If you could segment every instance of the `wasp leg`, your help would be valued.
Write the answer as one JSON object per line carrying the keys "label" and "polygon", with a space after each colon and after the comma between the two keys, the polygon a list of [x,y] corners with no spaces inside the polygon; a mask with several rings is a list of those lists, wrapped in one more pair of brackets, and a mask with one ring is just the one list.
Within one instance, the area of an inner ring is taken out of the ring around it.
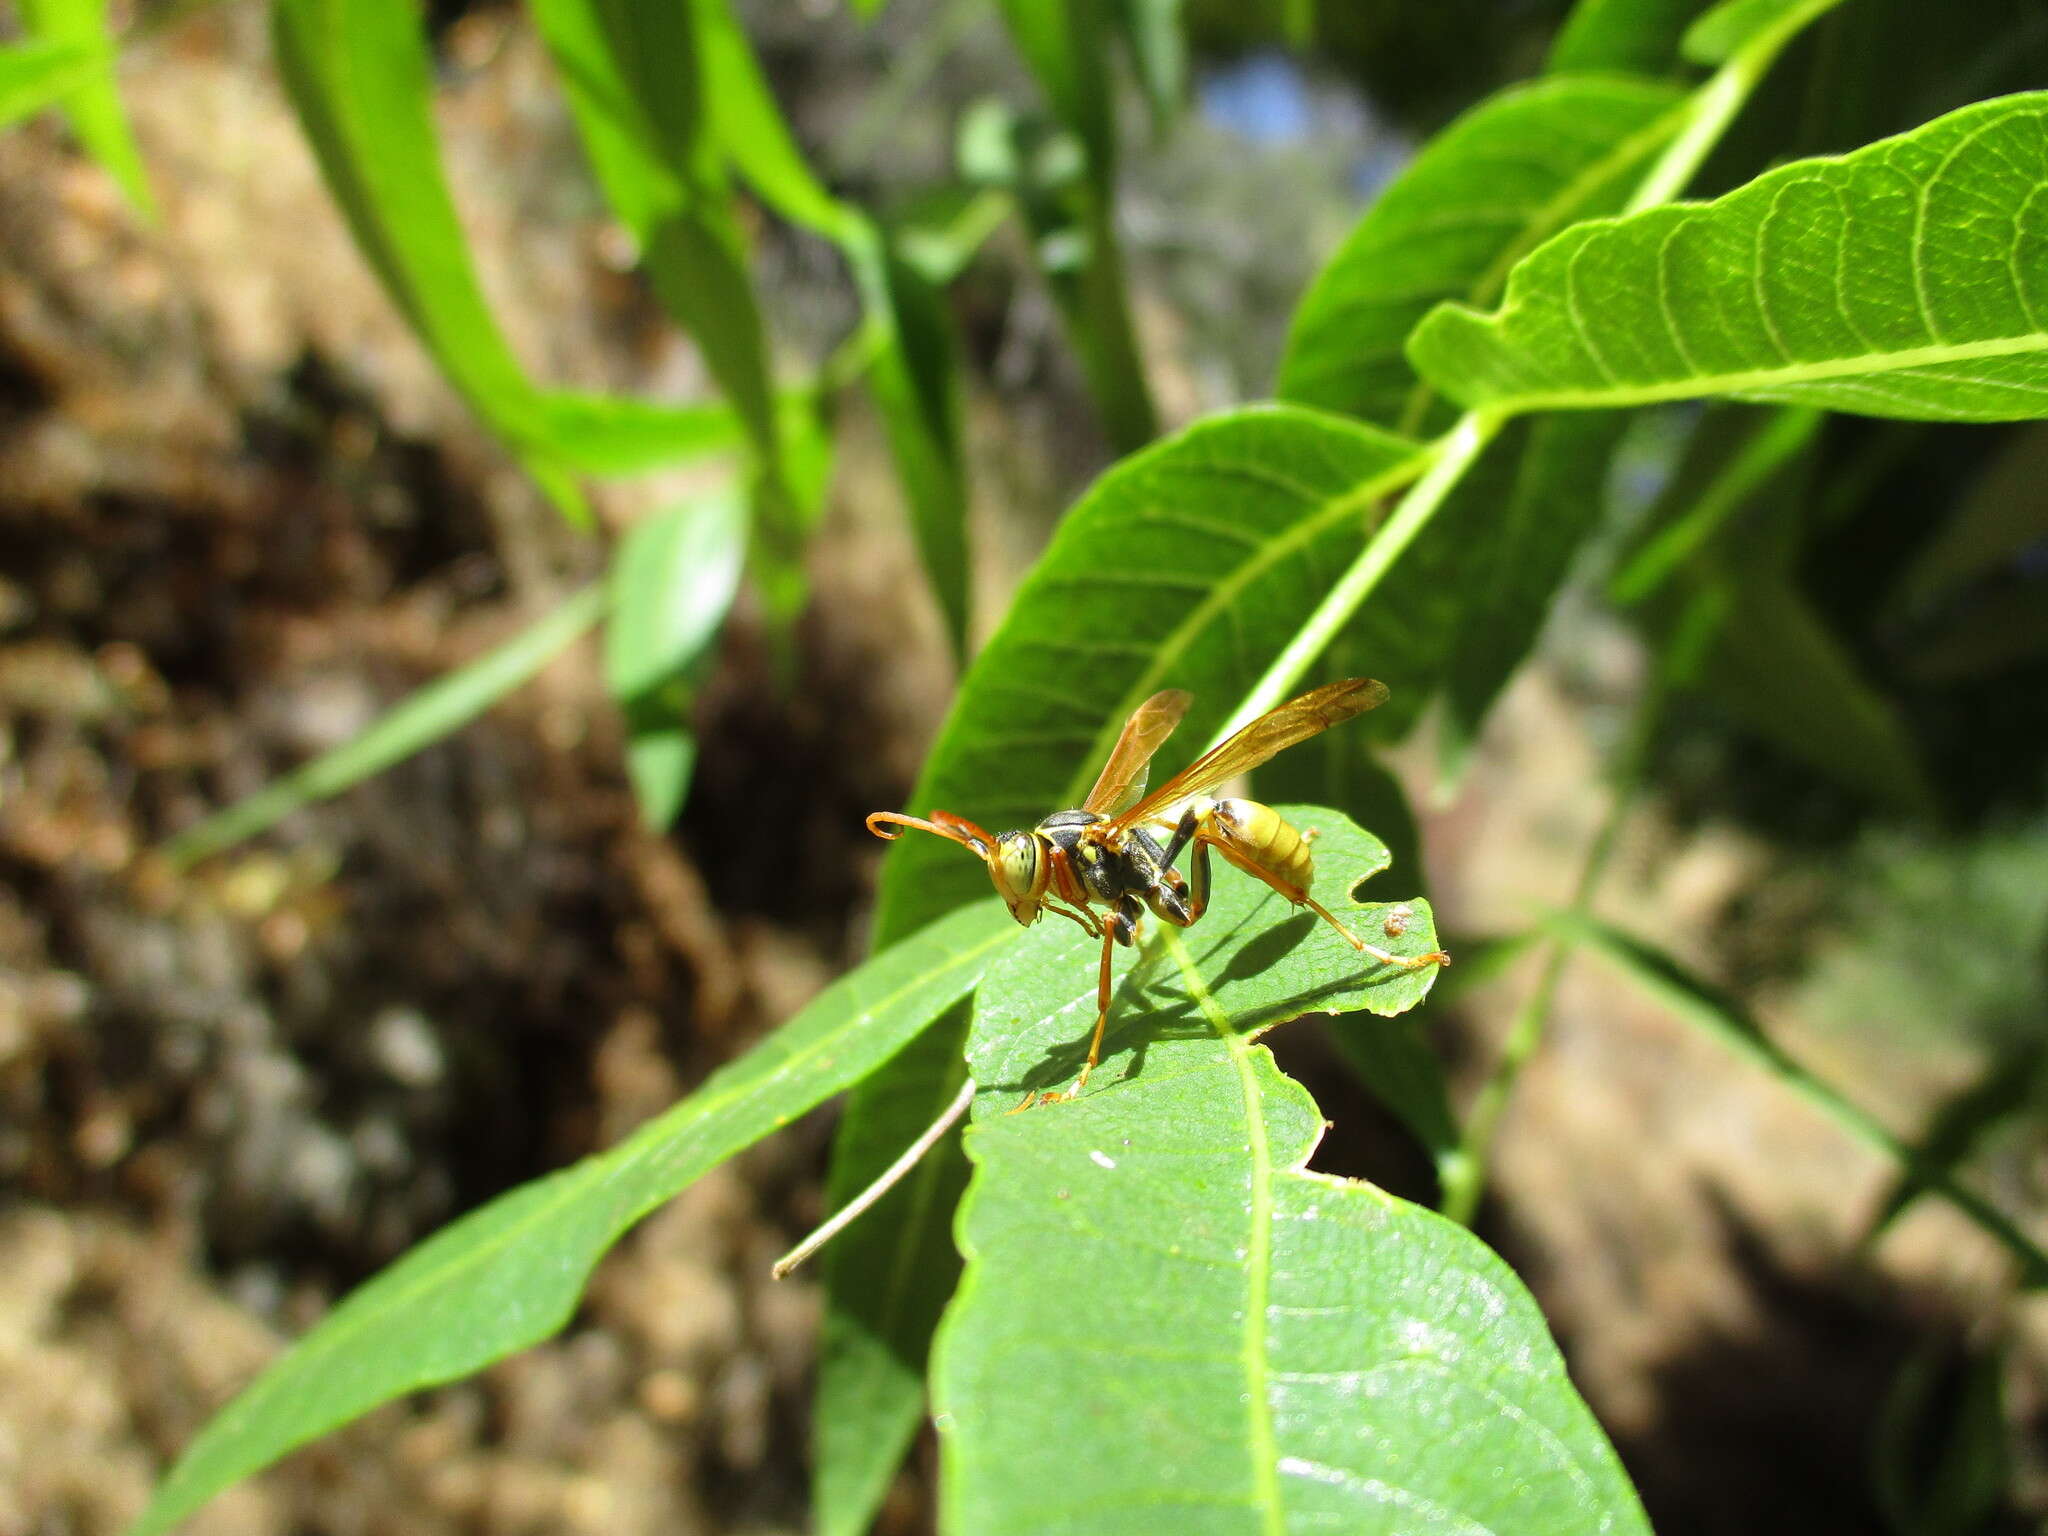
{"label": "wasp leg", "polygon": [[1099,919],[1086,907],[1070,907],[1056,902],[1048,897],[1043,904],[1045,908],[1074,921],[1091,937],[1100,936],[1103,930]]}
{"label": "wasp leg", "polygon": [[1049,1092],[1031,1095],[1011,1113],[1019,1112],[1034,1103],[1054,1103],[1067,1101],[1079,1095],[1099,1059],[1112,997],[1112,957],[1115,943],[1133,944],[1135,937],[1138,906],[1135,898],[1126,896],[1110,916],[1101,922],[1103,941],[1098,972],[1098,1012],[1086,1061],[1072,1088],[1063,1092]]}

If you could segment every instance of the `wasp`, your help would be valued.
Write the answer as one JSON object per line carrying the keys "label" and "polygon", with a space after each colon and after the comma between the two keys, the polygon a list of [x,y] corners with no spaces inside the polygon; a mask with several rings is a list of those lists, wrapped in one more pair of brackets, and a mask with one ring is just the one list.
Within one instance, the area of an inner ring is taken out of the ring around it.
{"label": "wasp", "polygon": [[[1099,1057],[1111,1000],[1111,963],[1115,945],[1135,945],[1144,913],[1187,929],[1206,912],[1210,894],[1210,851],[1326,921],[1354,949],[1384,964],[1411,970],[1450,962],[1441,951],[1406,959],[1365,942],[1310,894],[1314,877],[1310,832],[1298,831],[1270,807],[1245,798],[1211,798],[1207,791],[1266,762],[1282,751],[1386,701],[1389,691],[1377,680],[1353,677],[1326,685],[1280,705],[1252,721],[1148,795],[1148,763],[1184,717],[1193,696],[1181,689],[1157,692],[1130,714],[1103,769],[1080,808],[1053,812],[1032,829],[990,834],[964,817],[939,809],[928,819],[881,811],[865,818],[871,833],[892,840],[911,827],[957,842],[984,861],[996,889],[1019,924],[1029,927],[1050,909],[1102,940],[1097,989],[1098,1012],[1086,1062],[1070,1092],[1043,1095],[1048,1102],[1071,1098],[1082,1090]],[[1192,848],[1186,876],[1174,866],[1182,851]]]}

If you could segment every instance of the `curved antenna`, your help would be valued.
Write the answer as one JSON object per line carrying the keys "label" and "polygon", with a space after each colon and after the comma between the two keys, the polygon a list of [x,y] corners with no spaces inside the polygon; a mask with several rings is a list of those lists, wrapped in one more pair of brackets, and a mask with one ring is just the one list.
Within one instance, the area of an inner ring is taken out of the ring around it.
{"label": "curved antenna", "polygon": [[871,833],[886,840],[894,840],[901,836],[901,828],[924,830],[962,845],[986,862],[992,857],[996,840],[979,826],[952,813],[941,810],[933,812],[933,820],[927,820],[895,812],[875,812],[866,817],[865,824]]}

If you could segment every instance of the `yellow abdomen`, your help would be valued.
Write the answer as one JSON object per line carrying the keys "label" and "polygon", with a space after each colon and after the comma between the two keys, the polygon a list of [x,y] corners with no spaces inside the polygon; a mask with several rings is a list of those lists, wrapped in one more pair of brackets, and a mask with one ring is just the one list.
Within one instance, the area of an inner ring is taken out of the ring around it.
{"label": "yellow abdomen", "polygon": [[1247,855],[1271,875],[1306,892],[1313,888],[1314,870],[1309,841],[1273,809],[1260,803],[1242,799],[1226,799],[1215,802],[1213,816],[1231,830],[1232,837],[1215,845],[1228,856],[1234,851]]}

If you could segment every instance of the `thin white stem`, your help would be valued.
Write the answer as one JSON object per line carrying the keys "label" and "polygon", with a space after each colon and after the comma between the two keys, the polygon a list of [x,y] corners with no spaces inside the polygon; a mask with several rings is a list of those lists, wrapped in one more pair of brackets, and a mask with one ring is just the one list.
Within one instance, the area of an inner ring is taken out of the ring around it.
{"label": "thin white stem", "polygon": [[970,1107],[978,1085],[970,1078],[965,1080],[958,1094],[936,1120],[876,1180],[772,1266],[773,1278],[784,1278],[885,1195],[941,1139]]}

